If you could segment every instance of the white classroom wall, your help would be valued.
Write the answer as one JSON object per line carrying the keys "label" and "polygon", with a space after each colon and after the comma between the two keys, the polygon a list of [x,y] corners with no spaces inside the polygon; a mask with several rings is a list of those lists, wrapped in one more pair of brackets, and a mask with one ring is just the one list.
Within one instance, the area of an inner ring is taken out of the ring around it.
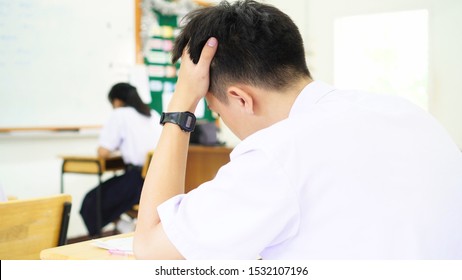
{"label": "white classroom wall", "polygon": [[[392,0],[384,1],[352,0],[347,2],[340,0],[266,0],[291,16],[299,27],[305,41],[308,63],[314,78],[330,83],[333,83],[333,19],[343,16],[419,9],[429,9],[430,47],[430,86],[430,99],[429,110],[443,125],[450,133],[458,145],[462,148],[462,108],[462,80],[457,76],[460,72],[459,67],[462,63],[462,34],[458,27],[462,26],[462,1],[456,0]],[[60,186],[60,174],[61,162],[58,155],[67,154],[95,154],[98,130],[79,134],[70,132],[64,133],[22,133],[14,135],[0,135],[0,184],[4,187],[6,194],[24,198],[34,197],[58,193]],[[96,185],[97,178],[90,175],[82,175],[66,174],[65,179],[65,190],[73,196],[73,204],[69,232],[69,238],[85,234],[85,229],[78,212],[84,194]],[[240,142],[224,127],[221,139],[232,145]],[[104,99],[107,93],[103,92],[100,97]]]}
{"label": "white classroom wall", "polygon": [[[58,194],[60,190],[61,161],[59,155],[75,154],[80,155],[94,155],[96,152],[97,130],[85,135],[71,132],[67,133],[21,133],[13,135],[0,135],[0,181],[7,195],[15,196],[19,199],[30,198]],[[70,237],[84,235],[85,229],[78,212],[84,194],[92,188],[96,186],[98,181],[96,176],[68,174],[64,179],[65,192],[72,195],[71,218],[68,233]]]}
{"label": "white classroom wall", "polygon": [[307,0],[306,12],[303,16],[307,28],[304,37],[305,43],[308,50],[307,54],[308,64],[315,78],[331,83],[334,81],[334,39],[333,32],[335,19],[347,16],[373,14],[424,9],[428,9],[429,17],[429,66],[428,89],[429,99],[428,110],[448,131],[458,146],[462,149],[462,88],[462,79],[460,79],[460,66],[462,62],[462,33],[459,28],[462,24],[462,1],[456,0],[389,0],[385,1],[369,0],[352,0],[348,1],[336,0]]}

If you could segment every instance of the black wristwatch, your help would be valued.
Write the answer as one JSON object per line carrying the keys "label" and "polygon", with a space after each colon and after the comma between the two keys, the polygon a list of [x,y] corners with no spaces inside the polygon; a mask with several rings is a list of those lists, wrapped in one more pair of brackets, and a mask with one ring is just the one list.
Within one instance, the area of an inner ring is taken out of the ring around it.
{"label": "black wristwatch", "polygon": [[190,112],[186,111],[187,112],[172,112],[162,113],[160,120],[160,124],[163,125],[166,123],[173,123],[178,125],[182,130],[186,132],[190,132],[194,131],[196,120],[196,118],[194,114]]}

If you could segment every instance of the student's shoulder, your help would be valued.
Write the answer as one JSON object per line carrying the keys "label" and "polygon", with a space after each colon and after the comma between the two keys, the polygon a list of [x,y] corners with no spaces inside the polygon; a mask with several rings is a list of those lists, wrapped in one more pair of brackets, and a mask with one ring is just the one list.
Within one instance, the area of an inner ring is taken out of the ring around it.
{"label": "student's shoulder", "polygon": [[123,115],[136,113],[136,110],[134,108],[130,107],[121,107],[119,108],[115,108],[113,112],[116,115]]}
{"label": "student's shoulder", "polygon": [[141,114],[131,107],[122,107],[120,108],[116,108],[113,112],[113,117],[119,119],[136,119],[147,118]]}
{"label": "student's shoulder", "polygon": [[289,120],[284,120],[265,128],[260,130],[256,132],[249,136],[241,142],[239,144],[233,151],[235,155],[239,154],[243,154],[249,152],[258,150],[267,153],[274,153],[281,149],[285,149],[288,143],[292,137],[295,137],[295,132],[293,128],[293,124]]}
{"label": "student's shoulder", "polygon": [[158,121],[160,121],[160,117],[161,117],[159,113],[155,110],[151,110],[150,113],[151,111],[151,119],[154,121],[160,122]]}

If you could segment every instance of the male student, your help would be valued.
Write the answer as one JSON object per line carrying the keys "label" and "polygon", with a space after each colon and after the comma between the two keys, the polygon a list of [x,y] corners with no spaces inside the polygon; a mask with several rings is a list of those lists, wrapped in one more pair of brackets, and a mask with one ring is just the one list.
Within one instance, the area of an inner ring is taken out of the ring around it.
{"label": "male student", "polygon": [[[289,17],[274,7],[252,1],[240,1],[232,4],[224,3],[192,12],[187,18],[188,22],[175,42],[174,60],[182,57],[178,83],[171,102],[162,117],[163,131],[145,182],[140,203],[139,218],[135,234],[134,249],[137,258],[180,259],[280,259],[462,259],[462,155],[444,130],[432,117],[408,102],[394,97],[342,90],[312,79],[305,62],[303,42],[298,30]],[[220,169],[215,178],[184,195],[185,171],[189,135],[194,126],[194,110],[202,97],[242,141],[232,152],[230,163]]]}

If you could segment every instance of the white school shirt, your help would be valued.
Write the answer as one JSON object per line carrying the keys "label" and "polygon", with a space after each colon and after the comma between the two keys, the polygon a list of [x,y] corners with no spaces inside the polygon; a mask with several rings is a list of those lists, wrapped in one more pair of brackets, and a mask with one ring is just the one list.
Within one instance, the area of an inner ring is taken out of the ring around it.
{"label": "white school shirt", "polygon": [[108,120],[102,129],[99,139],[99,145],[111,151],[120,150],[123,159],[125,163],[140,166],[144,164],[148,152],[154,150],[160,137],[161,127],[159,123],[160,117],[156,111],[151,111],[151,117],[144,116],[139,113],[132,107],[121,107],[113,110]]}
{"label": "white school shirt", "polygon": [[431,116],[404,100],[387,96],[339,90],[317,81],[308,84],[295,102],[287,119],[255,133],[244,140],[232,151],[230,163],[221,168],[215,178],[187,194],[175,196],[157,207],[166,235],[186,259],[255,259],[258,255],[265,259],[462,259],[462,157],[460,151],[441,127]]}

